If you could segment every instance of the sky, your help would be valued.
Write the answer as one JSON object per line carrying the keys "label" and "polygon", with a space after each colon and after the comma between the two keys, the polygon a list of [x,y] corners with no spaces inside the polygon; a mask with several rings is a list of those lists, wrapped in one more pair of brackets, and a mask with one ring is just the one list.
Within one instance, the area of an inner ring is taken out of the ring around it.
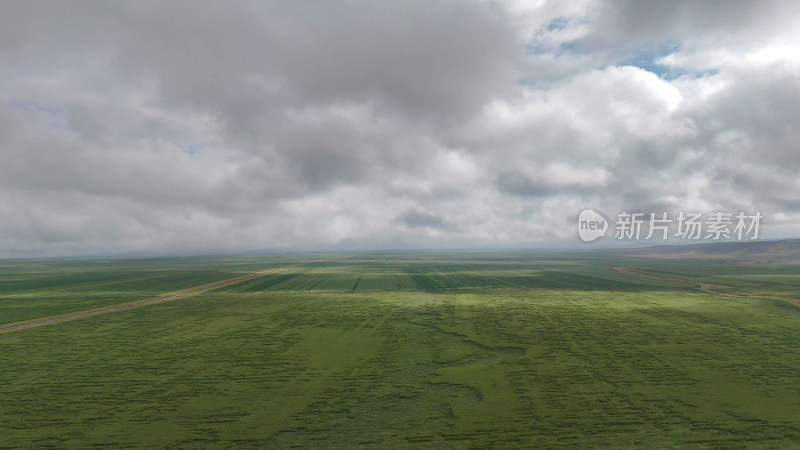
{"label": "sky", "polygon": [[799,237],[800,226],[800,2],[763,0],[491,1],[414,0],[375,2],[346,0],[298,1],[33,1],[4,2],[0,19],[0,257],[124,254],[178,254],[278,250],[331,250],[401,248],[580,247],[575,218],[587,206],[611,218],[623,211],[759,211],[763,216],[761,238]]}

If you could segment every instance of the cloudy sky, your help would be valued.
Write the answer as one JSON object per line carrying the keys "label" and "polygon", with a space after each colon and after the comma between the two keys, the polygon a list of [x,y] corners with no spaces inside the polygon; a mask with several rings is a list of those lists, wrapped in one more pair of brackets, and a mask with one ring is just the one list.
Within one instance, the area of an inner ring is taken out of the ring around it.
{"label": "cloudy sky", "polygon": [[795,1],[449,1],[286,1],[246,2],[58,2],[28,1],[4,2],[0,16],[0,257],[91,254],[231,252],[260,249],[339,249],[510,246],[577,246],[575,219],[581,208],[592,207],[613,217],[620,211],[760,211],[764,214],[763,237],[800,236],[800,3]]}

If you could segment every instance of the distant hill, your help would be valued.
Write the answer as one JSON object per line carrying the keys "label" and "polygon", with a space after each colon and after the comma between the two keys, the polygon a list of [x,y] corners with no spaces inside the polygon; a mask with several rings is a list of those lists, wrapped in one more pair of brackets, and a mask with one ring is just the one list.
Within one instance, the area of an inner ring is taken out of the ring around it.
{"label": "distant hill", "polygon": [[782,240],[739,242],[720,242],[684,245],[662,245],[621,251],[627,255],[654,258],[735,260],[736,261],[777,261],[781,262],[794,261],[800,261],[800,239],[788,239]]}

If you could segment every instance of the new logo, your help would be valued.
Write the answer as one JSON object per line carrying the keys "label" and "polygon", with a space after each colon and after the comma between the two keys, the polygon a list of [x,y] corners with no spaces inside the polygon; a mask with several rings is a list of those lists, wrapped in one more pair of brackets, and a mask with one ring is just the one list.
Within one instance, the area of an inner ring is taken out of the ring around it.
{"label": "new logo", "polygon": [[608,228],[608,221],[600,214],[590,209],[581,210],[578,220],[578,235],[581,240],[585,242],[590,242],[604,236]]}

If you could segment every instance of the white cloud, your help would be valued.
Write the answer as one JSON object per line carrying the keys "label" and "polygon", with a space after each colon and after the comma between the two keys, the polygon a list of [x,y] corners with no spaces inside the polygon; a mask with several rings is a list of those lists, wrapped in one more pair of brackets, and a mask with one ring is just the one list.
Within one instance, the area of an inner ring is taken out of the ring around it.
{"label": "white cloud", "polygon": [[122,2],[98,10],[91,2],[67,5],[26,2],[7,7],[0,21],[0,238],[0,256],[142,252],[238,251],[262,248],[339,248],[502,245],[573,242],[572,220],[579,209],[590,205],[605,211],[726,208],[760,209],[775,227],[765,227],[765,236],[790,234],[800,220],[796,111],[800,96],[798,8],[795,2],[646,2],[567,1],[443,2],[404,2],[382,7],[330,1],[313,7],[279,1],[247,6],[204,2],[153,4]]}

